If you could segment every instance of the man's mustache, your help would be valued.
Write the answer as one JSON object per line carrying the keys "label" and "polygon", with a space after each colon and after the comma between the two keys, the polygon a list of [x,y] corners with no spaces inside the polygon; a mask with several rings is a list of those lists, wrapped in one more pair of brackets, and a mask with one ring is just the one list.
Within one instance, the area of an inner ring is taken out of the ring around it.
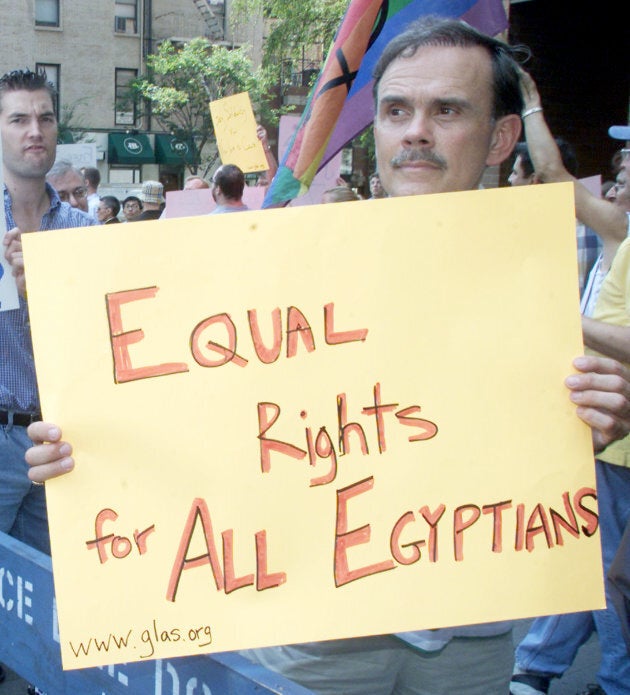
{"label": "man's mustache", "polygon": [[442,169],[446,169],[446,161],[438,155],[429,150],[419,149],[406,149],[391,159],[391,166],[394,168],[398,168],[403,164],[409,162],[427,162],[433,164]]}

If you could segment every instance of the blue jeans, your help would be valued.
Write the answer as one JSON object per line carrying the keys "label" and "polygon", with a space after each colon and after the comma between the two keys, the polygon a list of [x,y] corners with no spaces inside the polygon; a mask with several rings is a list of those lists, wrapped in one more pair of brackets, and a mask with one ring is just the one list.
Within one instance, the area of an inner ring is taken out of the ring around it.
{"label": "blue jeans", "polygon": [[50,555],[50,546],[44,486],[36,486],[27,478],[28,466],[24,458],[25,451],[32,444],[26,433],[26,428],[10,425],[0,425],[0,531],[8,534],[45,553]]}
{"label": "blue jeans", "polygon": [[[597,631],[601,649],[601,660],[598,672],[598,680],[607,695],[627,695],[630,681],[630,654],[626,648],[619,617],[611,602],[609,582],[606,578],[605,587],[607,608],[603,610],[537,618],[533,623],[528,633],[516,649],[516,667],[522,671],[555,677],[560,677],[572,663],[579,649],[589,638],[593,631]],[[600,532],[604,570],[606,576],[630,516],[630,469],[596,461],[596,471]]]}

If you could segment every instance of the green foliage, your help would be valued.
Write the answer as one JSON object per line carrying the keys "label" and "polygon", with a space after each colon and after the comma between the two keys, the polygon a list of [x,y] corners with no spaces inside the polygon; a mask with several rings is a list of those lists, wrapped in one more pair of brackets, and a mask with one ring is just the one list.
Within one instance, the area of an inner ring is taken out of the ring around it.
{"label": "green foliage", "polygon": [[307,48],[320,44],[326,51],[334,37],[344,14],[349,4],[349,0],[234,0],[233,7],[235,24],[261,12],[268,22],[269,32],[265,42],[263,64],[267,66],[278,65],[281,59],[299,58],[303,47]]}
{"label": "green foliage", "polygon": [[[262,71],[255,71],[246,48],[229,49],[223,46],[212,45],[206,38],[196,38],[183,45],[175,45],[167,41],[160,45],[158,51],[147,58],[147,75],[138,78],[130,87],[132,97],[139,101],[143,98],[150,107],[152,116],[159,123],[160,127],[187,142],[195,141],[199,152],[213,138],[214,132],[208,104],[213,100],[245,91],[249,93],[255,108],[260,108],[266,89],[266,80]],[[197,166],[192,166],[191,170],[196,173]]]}
{"label": "green foliage", "polygon": [[86,124],[84,116],[78,113],[80,109],[86,108],[89,101],[89,97],[85,97],[68,104],[64,104],[61,108],[58,120],[58,135],[57,140],[59,144],[78,142],[92,142],[94,138],[86,138],[85,134],[89,129]]}
{"label": "green foliage", "polygon": [[[232,0],[232,21],[234,25],[248,22],[250,17],[263,15],[266,23],[265,42],[263,50],[263,68],[275,76],[276,84],[283,79],[281,67],[284,63],[292,63],[299,66],[303,58],[309,59],[317,55],[316,47],[320,47],[324,60],[351,0]],[[375,158],[373,132],[371,126],[347,145],[361,148],[365,154],[368,169],[367,176],[375,167]],[[311,85],[317,78],[317,74],[312,74]]]}
{"label": "green foliage", "polygon": [[368,173],[368,177],[376,168],[375,143],[374,141],[373,126],[371,125],[353,140],[353,144],[364,148],[365,150]]}

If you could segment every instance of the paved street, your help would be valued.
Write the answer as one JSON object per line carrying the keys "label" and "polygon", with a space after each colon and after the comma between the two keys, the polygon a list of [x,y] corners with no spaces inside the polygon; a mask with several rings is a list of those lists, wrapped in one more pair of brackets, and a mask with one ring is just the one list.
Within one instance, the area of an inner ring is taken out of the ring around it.
{"label": "paved street", "polygon": [[[574,695],[584,689],[587,683],[595,683],[595,675],[599,658],[599,646],[595,636],[582,648],[576,661],[563,678],[553,684],[549,695]],[[14,673],[9,672],[5,682],[0,685],[0,695],[25,695],[27,683]],[[515,643],[524,635],[531,621],[520,621],[514,632]],[[69,693],[66,695],[82,695],[79,693]],[[222,693],[216,695],[231,695],[228,693]],[[502,693],[487,695],[508,695]]]}

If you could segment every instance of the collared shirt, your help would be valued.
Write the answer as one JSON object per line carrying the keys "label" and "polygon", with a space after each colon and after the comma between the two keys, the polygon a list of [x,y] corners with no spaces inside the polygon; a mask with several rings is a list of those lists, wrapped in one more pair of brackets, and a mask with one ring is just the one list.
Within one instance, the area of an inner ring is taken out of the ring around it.
{"label": "collared shirt", "polygon": [[87,199],[88,205],[88,211],[89,215],[93,217],[94,219],[98,221],[97,210],[98,206],[100,202],[100,197],[97,193],[93,193],[88,195]]}
{"label": "collared shirt", "polygon": [[238,212],[244,211],[248,211],[250,209],[244,204],[239,205],[219,205],[212,210],[213,211],[208,214],[212,215]]}
{"label": "collared shirt", "polygon": [[576,229],[579,283],[580,298],[583,295],[591,270],[597,261],[602,251],[602,242],[599,236],[590,228],[576,220]]}
{"label": "collared shirt", "polygon": [[[12,310],[0,312],[0,409],[34,413],[40,409],[35,370],[27,303],[21,295],[19,308]],[[50,200],[50,207],[41,220],[40,231],[96,225],[95,220],[85,212],[71,207],[69,203],[62,202],[54,189],[46,182],[46,187]],[[7,231],[16,227],[12,211],[12,201],[9,193],[5,186],[4,193],[4,206]]]}

